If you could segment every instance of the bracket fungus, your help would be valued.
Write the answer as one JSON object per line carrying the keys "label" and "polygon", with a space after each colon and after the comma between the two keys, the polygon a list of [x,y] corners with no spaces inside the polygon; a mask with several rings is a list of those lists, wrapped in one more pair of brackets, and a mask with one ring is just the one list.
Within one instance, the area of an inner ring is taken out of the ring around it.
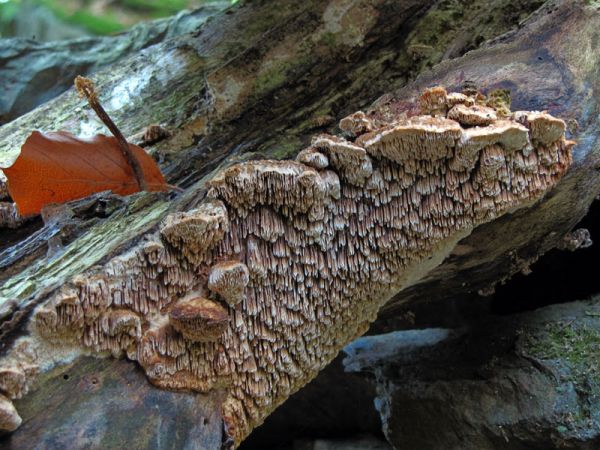
{"label": "bracket fungus", "polygon": [[458,122],[464,126],[484,126],[489,125],[497,119],[496,111],[492,108],[479,105],[468,106],[460,103],[452,107],[449,111],[447,117]]}
{"label": "bracket fungus", "polygon": [[[424,276],[450,253],[456,243],[478,225],[537,200],[556,184],[571,164],[571,142],[564,139],[565,123],[544,113],[518,113],[498,120],[492,110],[474,107],[479,97],[447,93],[441,86],[427,91],[421,100],[422,114],[408,118],[403,114],[384,118],[376,111],[351,115],[339,124],[352,138],[321,135],[294,161],[248,161],[223,170],[209,182],[208,198],[193,211],[172,214],[144,241],[78,277],[54,293],[35,310],[33,336],[20,344],[18,340],[5,358],[36,353],[26,348],[64,340],[90,350],[120,352],[141,363],[151,382],[162,387],[206,391],[217,387],[226,389],[223,411],[226,428],[237,444],[275,408],[314,377],[348,342],[366,331],[381,306],[398,291]],[[13,428],[19,421],[3,419]],[[12,411],[3,399],[3,411]]]}
{"label": "bracket fungus", "polygon": [[460,104],[468,106],[471,106],[475,104],[475,98],[467,95],[463,93],[458,93],[447,93],[445,101],[448,107],[451,108],[455,106]]}
{"label": "bracket fungus", "polygon": [[24,393],[26,393],[26,375],[24,371],[16,367],[0,367],[0,391],[11,398],[16,399],[21,398]]}
{"label": "bracket fungus", "polygon": [[309,148],[302,150],[297,156],[296,160],[299,162],[316,169],[326,169],[329,165],[329,159],[322,153],[316,150],[315,148],[309,147]]}
{"label": "bracket fungus", "polygon": [[193,297],[188,299],[182,300],[174,305],[169,314],[170,322],[175,329],[182,334],[185,339],[196,342],[209,342],[217,340],[224,332],[227,326],[229,319],[229,315],[226,309],[214,301],[201,297]]}
{"label": "bracket fungus", "polygon": [[373,171],[372,162],[365,149],[359,146],[353,144],[341,138],[334,136],[321,135],[313,139],[312,145],[328,154],[334,169],[338,170],[339,174],[350,183],[355,185],[362,186]]}
{"label": "bracket fungus", "polygon": [[10,400],[3,395],[0,394],[0,431],[13,431],[19,427],[22,421],[13,404]]}
{"label": "bracket fungus", "polygon": [[245,264],[235,261],[225,261],[217,264],[211,268],[208,278],[208,288],[212,291],[218,294],[231,306],[235,306],[243,300],[244,296],[244,291],[249,282],[250,276],[248,268]]}
{"label": "bracket fungus", "polygon": [[447,113],[449,105],[446,89],[440,86],[436,86],[425,90],[420,98],[420,107],[422,114],[434,116],[443,115]]}
{"label": "bracket fungus", "polygon": [[228,228],[227,210],[221,201],[213,201],[204,203],[194,210],[186,212],[169,215],[162,224],[160,232],[163,237],[187,257],[190,262],[199,263],[202,259],[204,253],[219,242]]}
{"label": "bracket fungus", "polygon": [[340,129],[354,136],[356,136],[372,131],[374,127],[371,121],[363,111],[359,111],[342,119],[339,123]]}
{"label": "bracket fungus", "polygon": [[458,122],[441,117],[417,116],[391,125],[382,129],[360,136],[357,140],[358,145],[363,146],[369,154],[379,158],[384,158],[398,163],[408,160],[433,160],[447,158],[451,156],[457,141],[461,138],[463,130]]}

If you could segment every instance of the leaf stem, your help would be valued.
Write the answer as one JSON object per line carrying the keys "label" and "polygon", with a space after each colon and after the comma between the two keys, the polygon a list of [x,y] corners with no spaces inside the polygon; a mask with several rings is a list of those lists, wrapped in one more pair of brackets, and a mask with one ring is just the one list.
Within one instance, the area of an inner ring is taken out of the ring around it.
{"label": "leaf stem", "polygon": [[148,185],[143,172],[140,162],[131,150],[127,141],[123,135],[104,109],[99,101],[98,96],[95,90],[93,82],[89,79],[81,76],[76,76],[74,83],[80,97],[87,99],[91,107],[117,140],[118,145],[132,170],[140,190],[148,191]]}

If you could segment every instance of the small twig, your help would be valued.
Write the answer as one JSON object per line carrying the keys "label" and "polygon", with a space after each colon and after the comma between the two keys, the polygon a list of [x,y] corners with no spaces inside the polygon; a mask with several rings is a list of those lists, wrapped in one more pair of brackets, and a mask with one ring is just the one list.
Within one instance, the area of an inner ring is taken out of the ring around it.
{"label": "small twig", "polygon": [[123,135],[106,112],[100,103],[92,81],[90,79],[80,76],[76,76],[74,83],[80,97],[87,99],[91,107],[102,121],[109,129],[117,141],[122,152],[133,172],[140,190],[149,191],[148,186],[141,165],[139,161],[130,149],[129,144]]}

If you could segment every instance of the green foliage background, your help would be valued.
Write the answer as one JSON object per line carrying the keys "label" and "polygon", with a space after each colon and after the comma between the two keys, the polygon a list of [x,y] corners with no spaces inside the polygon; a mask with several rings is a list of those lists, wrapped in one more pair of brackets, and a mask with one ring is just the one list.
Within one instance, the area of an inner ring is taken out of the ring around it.
{"label": "green foliage background", "polygon": [[[142,20],[149,20],[173,15],[184,9],[192,9],[217,0],[115,0],[111,1],[103,0],[0,0],[0,36],[7,37],[11,35],[11,25],[22,7],[27,6],[41,6],[50,11],[62,22],[80,27],[90,34],[97,35],[107,35],[117,33]],[[235,4],[238,0],[228,0]]]}

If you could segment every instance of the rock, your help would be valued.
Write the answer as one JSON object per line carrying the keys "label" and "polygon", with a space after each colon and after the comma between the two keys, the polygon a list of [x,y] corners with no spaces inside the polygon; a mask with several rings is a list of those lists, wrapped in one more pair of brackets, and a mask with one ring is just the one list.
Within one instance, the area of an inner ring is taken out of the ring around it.
{"label": "rock", "polygon": [[317,439],[313,441],[298,441],[294,442],[293,450],[391,450],[390,445],[386,442],[371,436],[360,436],[355,438],[341,439]]}
{"label": "rock", "polygon": [[381,416],[385,435],[396,449],[556,449],[560,448],[591,449],[600,446],[600,347],[600,297],[590,301],[556,305],[513,316],[499,317],[490,316],[469,328],[454,330],[413,330],[360,338],[345,349],[344,367],[348,370],[375,373],[378,394],[376,404]]}

